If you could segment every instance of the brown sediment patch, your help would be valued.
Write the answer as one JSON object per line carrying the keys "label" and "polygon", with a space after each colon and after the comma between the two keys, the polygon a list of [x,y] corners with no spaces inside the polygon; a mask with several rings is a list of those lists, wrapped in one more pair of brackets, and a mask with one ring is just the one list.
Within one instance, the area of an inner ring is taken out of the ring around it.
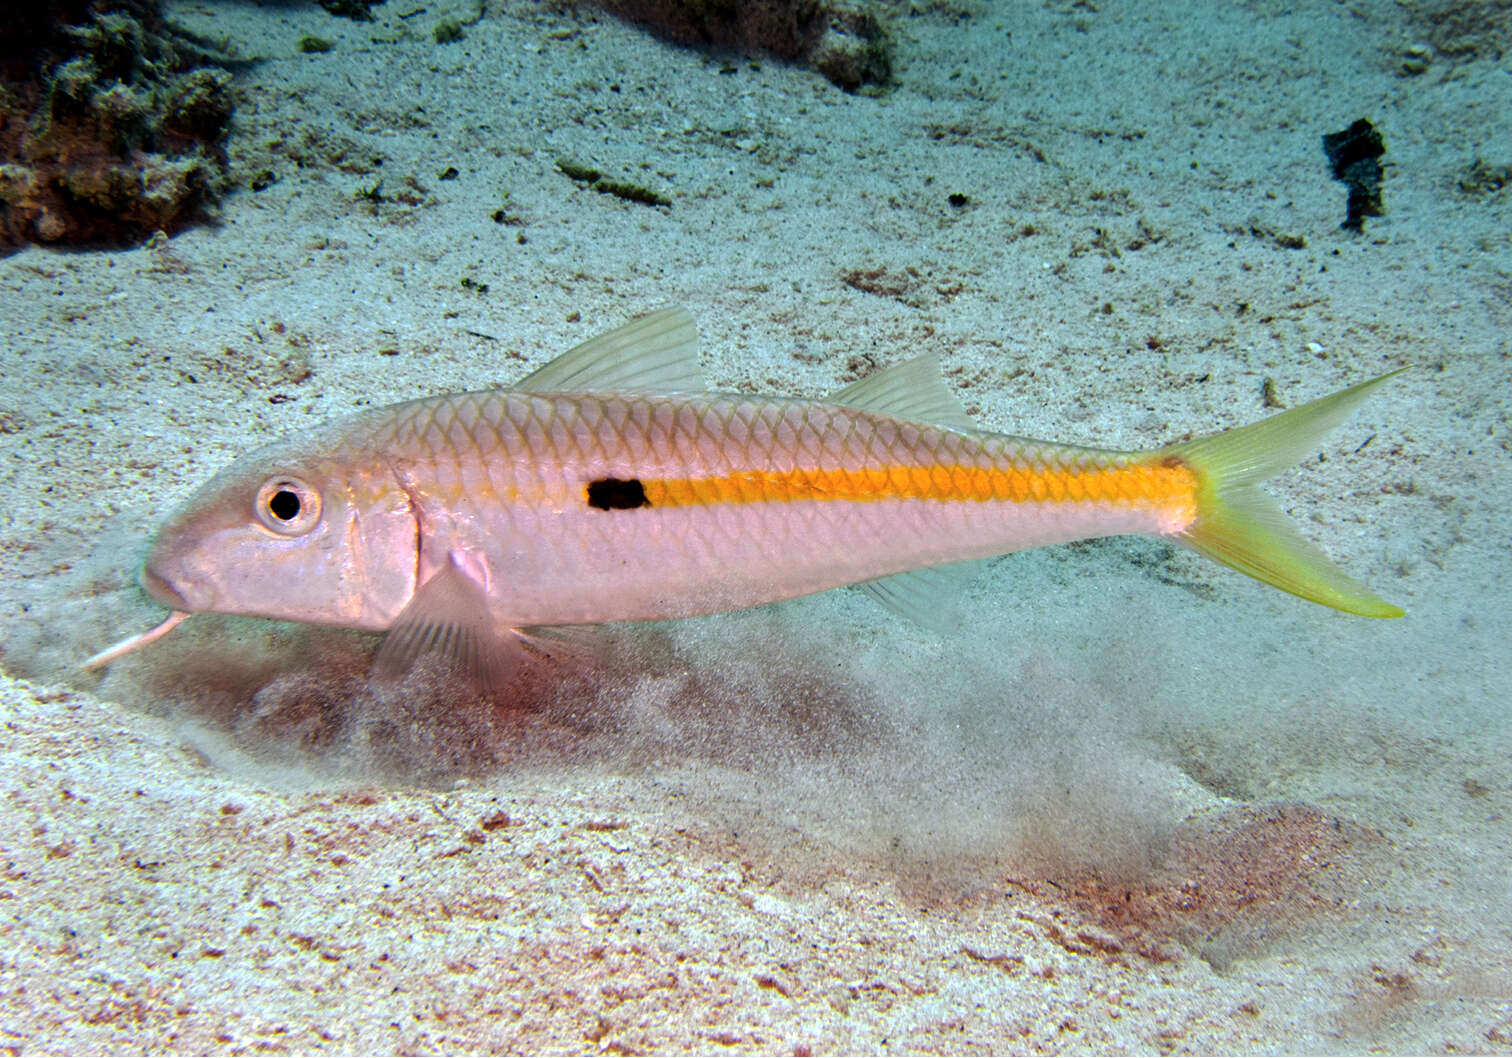
{"label": "brown sediment patch", "polygon": [[1255,957],[1284,937],[1349,907],[1366,851],[1383,839],[1381,834],[1305,803],[1277,802],[1242,806],[1189,819],[1172,836],[1161,865],[1143,881],[1119,882],[1093,876],[1032,881],[1014,880],[1014,886],[1062,908],[1039,923],[1049,936],[1075,954],[1097,954],[1116,959],[1128,954],[1159,961],[1177,958],[1183,948],[1198,955],[1221,972],[1238,959]]}
{"label": "brown sediment patch", "polygon": [[1498,60],[1512,48],[1512,9],[1502,0],[1443,0],[1437,3],[1422,5],[1413,9],[1410,20],[1414,29],[1425,34],[1428,41],[1439,54],[1455,60],[1474,59]]}

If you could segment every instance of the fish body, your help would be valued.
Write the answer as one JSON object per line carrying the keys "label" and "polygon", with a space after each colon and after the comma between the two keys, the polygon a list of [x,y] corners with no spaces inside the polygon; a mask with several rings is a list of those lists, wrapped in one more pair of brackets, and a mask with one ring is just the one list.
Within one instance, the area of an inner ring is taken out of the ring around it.
{"label": "fish body", "polygon": [[992,555],[1086,538],[1137,533],[1172,539],[1312,600],[1371,617],[1401,614],[1350,579],[1294,532],[1254,484],[1299,458],[1381,380],[1375,380],[1250,427],[1150,452],[1120,452],[1029,440],[975,429],[927,359],[905,362],[819,401],[701,392],[692,319],[673,308],[579,346],[512,388],[422,398],[369,411],[252,453],[211,481],[160,531],[142,570],[145,590],[181,614],[208,610],[393,632],[379,657],[400,666],[426,650],[439,648],[485,676],[500,677],[517,638],[533,627],[694,616],[766,603],[856,583],[902,611],[928,618],[944,582],[933,570]]}
{"label": "fish body", "polygon": [[369,442],[393,472],[391,487],[402,490],[421,527],[417,579],[422,583],[453,561],[466,562],[503,621],[518,626],[685,617],[751,606],[918,569],[1092,536],[1180,531],[1194,518],[1195,481],[1184,467],[1148,466],[1121,454],[1059,446],[1026,445],[1009,438],[908,422],[840,404],[731,395],[613,396],[495,391],[425,399],[397,407]]}

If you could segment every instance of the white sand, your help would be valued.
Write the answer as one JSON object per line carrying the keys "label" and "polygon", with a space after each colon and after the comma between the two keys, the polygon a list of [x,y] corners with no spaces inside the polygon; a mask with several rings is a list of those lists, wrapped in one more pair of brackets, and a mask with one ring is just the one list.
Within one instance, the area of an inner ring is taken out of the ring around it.
{"label": "white sand", "polygon": [[[1512,191],[1471,199],[1456,184],[1473,159],[1512,165],[1512,59],[1439,57],[1422,76],[1398,76],[1403,49],[1426,34],[1402,5],[1007,4],[957,21],[946,6],[899,19],[899,87],[881,98],[846,96],[805,70],[671,49],[624,25],[521,4],[495,7],[456,45],[430,39],[440,9],[392,1],[364,26],[302,6],[175,5],[176,17],[247,55],[231,153],[239,177],[269,167],[278,182],[225,199],[220,222],[132,252],[23,251],[0,262],[4,317],[3,742],[0,861],[0,1049],[18,1052],[838,1051],[1512,1051],[1508,526]],[[1321,546],[1409,615],[1384,624],[1333,614],[1156,543],[1114,541],[1001,559],[965,599],[961,634],[926,633],[847,591],[721,618],[614,632],[606,657],[585,673],[533,673],[516,703],[476,704],[419,673],[396,689],[363,680],[371,638],[204,616],[96,678],[68,666],[162,616],[133,583],[152,526],[235,452],[368,403],[510,381],[555,351],[663,303],[685,303],[699,320],[713,385],[815,395],[916,351],[935,351],[981,423],[1036,437],[1135,448],[1260,418],[1265,377],[1288,406],[1403,364],[1417,364],[1273,490]],[[1386,215],[1351,236],[1318,139],[1366,115],[1387,137]],[[565,155],[671,197],[661,210],[581,189],[554,168]],[[307,32],[336,42],[325,56],[296,51]]]}

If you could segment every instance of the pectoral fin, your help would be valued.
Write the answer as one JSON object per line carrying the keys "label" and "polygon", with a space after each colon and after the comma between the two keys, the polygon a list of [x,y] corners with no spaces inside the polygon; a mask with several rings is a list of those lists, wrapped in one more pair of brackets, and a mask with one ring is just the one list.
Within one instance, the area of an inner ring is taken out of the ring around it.
{"label": "pectoral fin", "polygon": [[523,645],[512,629],[499,627],[491,612],[483,588],[451,561],[423,584],[397,618],[374,659],[373,674],[382,679],[400,679],[424,654],[439,653],[449,666],[475,680],[484,691],[495,691],[507,685],[521,661]]}

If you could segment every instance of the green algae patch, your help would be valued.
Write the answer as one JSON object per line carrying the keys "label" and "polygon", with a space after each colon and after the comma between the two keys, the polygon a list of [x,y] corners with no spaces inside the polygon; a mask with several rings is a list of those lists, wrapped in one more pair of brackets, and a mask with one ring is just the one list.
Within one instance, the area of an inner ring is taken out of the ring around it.
{"label": "green algae patch", "polygon": [[595,191],[638,204],[660,207],[671,207],[671,199],[655,191],[640,185],[610,178],[594,167],[566,158],[559,158],[556,162],[556,167],[563,175]]}

